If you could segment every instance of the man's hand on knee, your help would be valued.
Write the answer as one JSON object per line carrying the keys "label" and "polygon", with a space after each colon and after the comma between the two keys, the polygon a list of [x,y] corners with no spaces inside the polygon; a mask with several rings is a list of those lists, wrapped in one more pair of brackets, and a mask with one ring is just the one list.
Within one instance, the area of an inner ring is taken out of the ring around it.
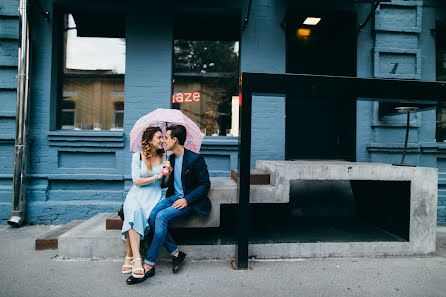
{"label": "man's hand on knee", "polygon": [[172,207],[178,209],[182,209],[186,207],[187,205],[187,200],[184,198],[183,198],[176,200],[172,205]]}

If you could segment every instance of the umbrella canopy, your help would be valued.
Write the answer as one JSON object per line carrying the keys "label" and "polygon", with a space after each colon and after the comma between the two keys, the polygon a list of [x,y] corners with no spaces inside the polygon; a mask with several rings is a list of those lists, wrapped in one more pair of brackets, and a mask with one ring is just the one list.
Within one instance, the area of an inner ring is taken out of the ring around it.
{"label": "umbrella canopy", "polygon": [[149,126],[159,126],[163,131],[164,134],[167,127],[173,125],[181,125],[185,127],[187,132],[186,139],[184,145],[185,148],[199,154],[202,141],[204,137],[199,128],[196,124],[179,110],[159,108],[137,120],[130,133],[130,150],[136,152],[142,152],[141,140],[144,132]]}

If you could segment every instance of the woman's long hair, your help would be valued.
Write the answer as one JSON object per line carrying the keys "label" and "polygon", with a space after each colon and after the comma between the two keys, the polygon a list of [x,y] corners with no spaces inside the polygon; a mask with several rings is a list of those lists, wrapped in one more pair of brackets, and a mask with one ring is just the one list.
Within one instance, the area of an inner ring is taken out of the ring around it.
{"label": "woman's long hair", "polygon": [[[141,145],[142,143],[142,151],[145,157],[145,162],[149,171],[151,171],[152,167],[150,163],[150,158],[152,158],[152,155],[150,146],[149,141],[151,141],[156,133],[159,132],[157,131],[162,132],[160,128],[158,127],[153,127],[149,126],[144,132],[142,136]],[[163,149],[159,149],[154,153],[163,159],[164,151]]]}

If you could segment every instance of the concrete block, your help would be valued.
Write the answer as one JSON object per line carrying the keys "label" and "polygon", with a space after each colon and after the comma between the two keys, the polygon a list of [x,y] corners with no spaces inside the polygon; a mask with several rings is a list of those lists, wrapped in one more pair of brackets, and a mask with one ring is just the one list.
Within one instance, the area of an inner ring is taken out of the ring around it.
{"label": "concrete block", "polygon": [[[352,257],[375,256],[398,256],[421,255],[426,254],[418,249],[409,242],[318,242],[314,243],[289,243],[267,244],[249,244],[248,256],[262,259],[326,257]],[[60,258],[96,258],[100,259],[121,258],[125,255],[125,246],[119,230],[105,230],[105,220],[111,213],[101,213],[60,236],[58,240],[59,249],[58,254]],[[189,259],[234,259],[236,254],[236,245],[232,244],[224,245],[219,244],[215,245],[179,245],[181,250],[187,253]],[[164,248],[160,254],[160,259],[171,259]]]}
{"label": "concrete block", "polygon": [[[271,182],[275,185],[276,195],[280,195],[289,196],[290,180],[325,180],[374,181],[403,181],[410,182],[410,198],[409,241],[409,245],[400,252],[411,254],[429,254],[435,252],[436,230],[437,221],[438,173],[437,168],[409,167],[394,166],[387,164],[363,163],[357,163],[341,161],[257,161],[256,167],[270,172],[271,178]],[[383,249],[379,252],[379,244],[376,251],[378,254],[382,252],[385,254],[387,245],[383,245]]]}
{"label": "concrete block", "polygon": [[51,231],[36,239],[35,244],[35,250],[37,250],[58,249],[58,238],[69,230],[75,227],[83,222],[84,221],[78,220],[74,220],[67,224],[63,225],[56,229]]}
{"label": "concrete block", "polygon": [[[59,237],[58,242],[58,256],[64,258],[97,258],[101,259],[112,258],[123,258],[125,255],[125,243],[119,230],[105,230],[105,221],[112,213],[101,213],[77,226]],[[235,257],[235,245],[188,245],[178,247],[187,254],[189,259],[202,259],[206,258],[219,259],[226,259]],[[164,248],[160,254],[160,259],[170,259],[169,255]]]}

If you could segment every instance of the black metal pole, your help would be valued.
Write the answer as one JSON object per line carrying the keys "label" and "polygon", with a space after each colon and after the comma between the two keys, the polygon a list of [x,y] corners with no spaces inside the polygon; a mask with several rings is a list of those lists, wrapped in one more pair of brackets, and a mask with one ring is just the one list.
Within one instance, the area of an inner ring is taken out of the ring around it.
{"label": "black metal pole", "polygon": [[250,14],[251,7],[252,1],[253,0],[249,0],[248,9],[247,15],[245,19],[244,18],[244,22],[243,29],[246,29],[248,25]]}
{"label": "black metal pole", "polygon": [[375,14],[376,10],[381,3],[382,2],[391,2],[391,0],[379,0],[381,1],[376,1],[372,10],[369,14],[364,22],[359,25],[359,32],[361,32],[365,27],[369,21],[371,17]]}
{"label": "black metal pole", "polygon": [[239,163],[238,170],[239,174],[238,183],[238,197],[239,201],[238,208],[238,224],[237,228],[238,232],[237,245],[237,265],[238,269],[248,269],[248,246],[249,224],[250,172],[251,142],[251,123],[252,101],[252,93],[247,86],[247,82],[244,82],[245,76],[242,74],[240,78],[241,101],[240,108],[240,118],[239,137],[240,141],[239,152]]}
{"label": "black metal pole", "polygon": [[402,165],[404,164],[405,156],[407,149],[408,140],[409,132],[410,115],[410,111],[407,111],[407,118],[406,131],[405,142],[402,157],[400,164]]}
{"label": "black metal pole", "polygon": [[359,32],[361,32],[365,27],[370,19],[375,13],[376,10],[380,4],[381,1],[376,1],[376,4],[375,2],[374,6],[364,22],[359,25]]}

